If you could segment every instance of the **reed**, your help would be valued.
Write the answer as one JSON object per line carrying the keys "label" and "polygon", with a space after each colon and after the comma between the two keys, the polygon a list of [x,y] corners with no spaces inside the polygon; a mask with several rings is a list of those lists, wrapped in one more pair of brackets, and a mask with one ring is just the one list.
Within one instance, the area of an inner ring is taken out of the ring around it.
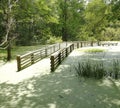
{"label": "reed", "polygon": [[75,65],[75,68],[76,72],[79,77],[84,77],[89,78],[102,79],[104,77],[108,77],[108,76],[113,78],[118,79],[120,74],[120,64],[118,60],[114,60],[112,61],[112,65],[109,65],[113,67],[112,68],[111,72],[108,73],[107,67],[105,67],[105,63],[104,65],[103,61],[94,61],[94,64],[92,60],[88,60],[84,62],[78,62],[77,68]]}

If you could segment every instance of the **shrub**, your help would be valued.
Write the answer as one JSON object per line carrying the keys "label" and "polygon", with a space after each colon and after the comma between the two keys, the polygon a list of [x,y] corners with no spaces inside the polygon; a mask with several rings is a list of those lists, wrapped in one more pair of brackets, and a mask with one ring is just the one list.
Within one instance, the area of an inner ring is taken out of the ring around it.
{"label": "shrub", "polygon": [[62,39],[59,37],[57,37],[51,36],[49,40],[47,40],[47,43],[50,44],[58,43],[62,42]]}

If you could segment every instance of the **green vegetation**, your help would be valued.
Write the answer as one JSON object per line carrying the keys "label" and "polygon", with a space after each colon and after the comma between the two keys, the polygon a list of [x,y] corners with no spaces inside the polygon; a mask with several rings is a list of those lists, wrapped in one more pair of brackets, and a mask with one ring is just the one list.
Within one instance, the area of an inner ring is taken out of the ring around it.
{"label": "green vegetation", "polygon": [[[16,55],[21,55],[29,52],[32,51],[39,49],[45,46],[46,45],[37,45],[33,46],[16,46],[12,47],[12,56],[13,54],[12,59],[16,59]],[[0,50],[0,60],[5,60],[6,62],[6,50]]]}
{"label": "green vegetation", "polygon": [[111,64],[110,63],[108,64],[107,65],[111,67],[111,69],[110,71],[106,65],[107,64],[101,60],[97,61],[93,60],[88,59],[90,60],[87,60],[83,62],[79,62],[76,68],[76,65],[75,68],[76,71],[78,76],[81,77],[89,78],[102,79],[104,77],[108,77],[108,76],[116,79],[120,78],[120,64],[119,60],[113,60]]}
{"label": "green vegetation", "polygon": [[77,51],[79,51],[82,52],[80,51],[87,53],[102,53],[108,51],[106,49],[96,48],[84,49],[80,48],[82,49],[77,49]]}
{"label": "green vegetation", "polygon": [[105,70],[102,62],[100,63],[96,63],[95,61],[95,64],[94,64],[89,61],[86,62],[78,63],[78,68],[75,68],[77,73],[80,77],[84,77],[91,78],[100,79],[104,77],[106,73],[106,71]]}
{"label": "green vegetation", "polygon": [[47,42],[48,44],[61,43],[62,41],[63,40],[59,37],[57,37],[53,36],[55,37],[50,37],[49,41],[48,39]]}
{"label": "green vegetation", "polygon": [[0,16],[1,14],[0,21],[0,42],[4,41],[5,37],[8,40],[15,40],[15,44],[18,45],[30,45],[34,42],[46,43],[51,37],[60,37],[63,41],[74,40],[89,40],[93,39],[102,40],[118,40],[119,38],[118,34],[119,34],[120,21],[119,16],[120,16],[119,12],[120,10],[119,6],[120,2],[119,0],[110,0],[112,1],[104,0],[91,0],[87,3],[86,4],[87,0],[69,0],[71,1],[63,0],[49,0],[49,5],[47,0],[22,0],[24,1],[16,0],[4,0],[0,1]]}
{"label": "green vegetation", "polygon": [[120,62],[118,60],[114,60],[113,63],[113,68],[111,76],[114,76],[115,79],[118,79],[120,74]]}
{"label": "green vegetation", "polygon": [[[7,59],[8,60],[10,60],[12,56],[11,51],[12,45],[9,43],[14,43],[15,46],[20,45],[26,45],[26,46],[40,43],[41,44],[52,43],[57,42],[56,40],[64,41],[83,40],[116,40],[120,40],[120,35],[119,37],[120,31],[120,0],[49,0],[49,4],[47,0],[1,0],[0,3],[0,47],[7,47],[6,51]],[[4,46],[5,44],[3,43],[8,43]]]}
{"label": "green vegetation", "polygon": [[107,50],[103,49],[92,48],[92,49],[83,50],[85,51],[83,52],[92,53],[96,53],[105,52]]}

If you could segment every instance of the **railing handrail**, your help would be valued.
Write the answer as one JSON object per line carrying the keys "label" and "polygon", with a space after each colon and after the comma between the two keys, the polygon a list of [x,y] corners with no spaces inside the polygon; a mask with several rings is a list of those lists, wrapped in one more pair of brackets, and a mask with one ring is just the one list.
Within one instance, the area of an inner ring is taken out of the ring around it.
{"label": "railing handrail", "polygon": [[[41,57],[41,59],[46,57],[55,52],[59,50],[60,48],[60,44],[53,44],[55,45],[48,46],[41,49],[40,49],[33,51],[30,52],[23,55],[17,55],[17,59],[16,57],[17,61],[17,67],[19,72],[20,70],[24,69],[22,66],[22,62],[24,62],[26,60],[27,61],[27,59],[29,59],[28,62],[27,62],[26,62],[26,66],[24,63],[24,67],[29,67],[27,66],[29,63],[29,66],[35,63],[37,62],[35,61],[40,61],[35,59],[34,61],[34,56],[40,56],[38,59],[40,59],[40,58]],[[24,59],[25,59],[25,60],[21,60]],[[42,58],[41,55],[42,56],[43,56]],[[37,53],[39,54],[36,54]]]}
{"label": "railing handrail", "polygon": [[[53,72],[57,67],[64,59],[66,57],[67,57],[70,52],[72,52],[73,49],[74,51],[74,44],[71,44],[62,49],[57,52],[53,53],[50,58],[51,62],[51,72]],[[69,48],[69,52],[68,50]]]}
{"label": "railing handrail", "polygon": [[[51,45],[49,46],[44,47],[44,48],[29,52],[23,55],[17,55],[17,63],[18,71],[19,71],[29,66],[35,63],[43,58],[44,58],[52,54],[52,53],[56,53],[54,52],[58,51],[56,54],[58,53],[59,54],[62,52],[60,51],[66,50],[66,55],[68,55],[67,50],[68,50],[67,48],[71,47],[72,44],[73,49],[69,49],[71,53],[71,51],[75,48],[73,47],[78,48],[86,46],[92,46],[96,45],[98,46],[102,45],[102,42],[107,42],[105,41],[74,41],[69,43],[65,42],[60,44],[61,43]],[[62,50],[61,48],[61,44],[63,44],[62,46],[66,46],[65,49],[63,48]],[[24,64],[24,68],[22,66],[22,64]],[[116,42],[115,40],[114,42]]]}

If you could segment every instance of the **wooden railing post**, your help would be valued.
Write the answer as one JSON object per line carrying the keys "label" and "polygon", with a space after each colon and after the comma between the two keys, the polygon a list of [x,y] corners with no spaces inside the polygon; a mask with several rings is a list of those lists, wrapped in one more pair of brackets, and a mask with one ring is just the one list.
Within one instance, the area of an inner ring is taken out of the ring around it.
{"label": "wooden railing post", "polygon": [[71,45],[69,46],[70,48],[70,53],[72,50]]}
{"label": "wooden railing post", "polygon": [[91,46],[93,46],[93,41],[91,41]]}
{"label": "wooden railing post", "polygon": [[51,71],[52,73],[55,69],[54,64],[54,56],[51,56],[50,61],[51,59]]}
{"label": "wooden railing post", "polygon": [[73,43],[74,49],[75,47],[75,43]]}
{"label": "wooden railing post", "polygon": [[74,51],[74,44],[72,44],[73,48]]}
{"label": "wooden railing post", "polygon": [[77,42],[77,48],[79,48],[79,42]]}
{"label": "wooden railing post", "polygon": [[98,46],[102,46],[100,44],[100,41],[98,41],[97,44]]}
{"label": "wooden railing post", "polygon": [[58,56],[59,62],[60,65],[61,63],[61,51]]}
{"label": "wooden railing post", "polygon": [[45,56],[46,58],[48,53],[47,52],[47,46],[45,49]]}
{"label": "wooden railing post", "polygon": [[17,70],[20,71],[21,69],[21,62],[20,55],[18,55],[16,59],[17,59]]}
{"label": "wooden railing post", "polygon": [[68,55],[68,47],[66,47],[66,58]]}
{"label": "wooden railing post", "polygon": [[61,44],[59,42],[59,50],[61,48]]}
{"label": "wooden railing post", "polygon": [[83,47],[83,42],[79,42],[81,43],[81,47]]}
{"label": "wooden railing post", "polygon": [[34,64],[34,54],[32,52],[31,57],[31,64]]}

